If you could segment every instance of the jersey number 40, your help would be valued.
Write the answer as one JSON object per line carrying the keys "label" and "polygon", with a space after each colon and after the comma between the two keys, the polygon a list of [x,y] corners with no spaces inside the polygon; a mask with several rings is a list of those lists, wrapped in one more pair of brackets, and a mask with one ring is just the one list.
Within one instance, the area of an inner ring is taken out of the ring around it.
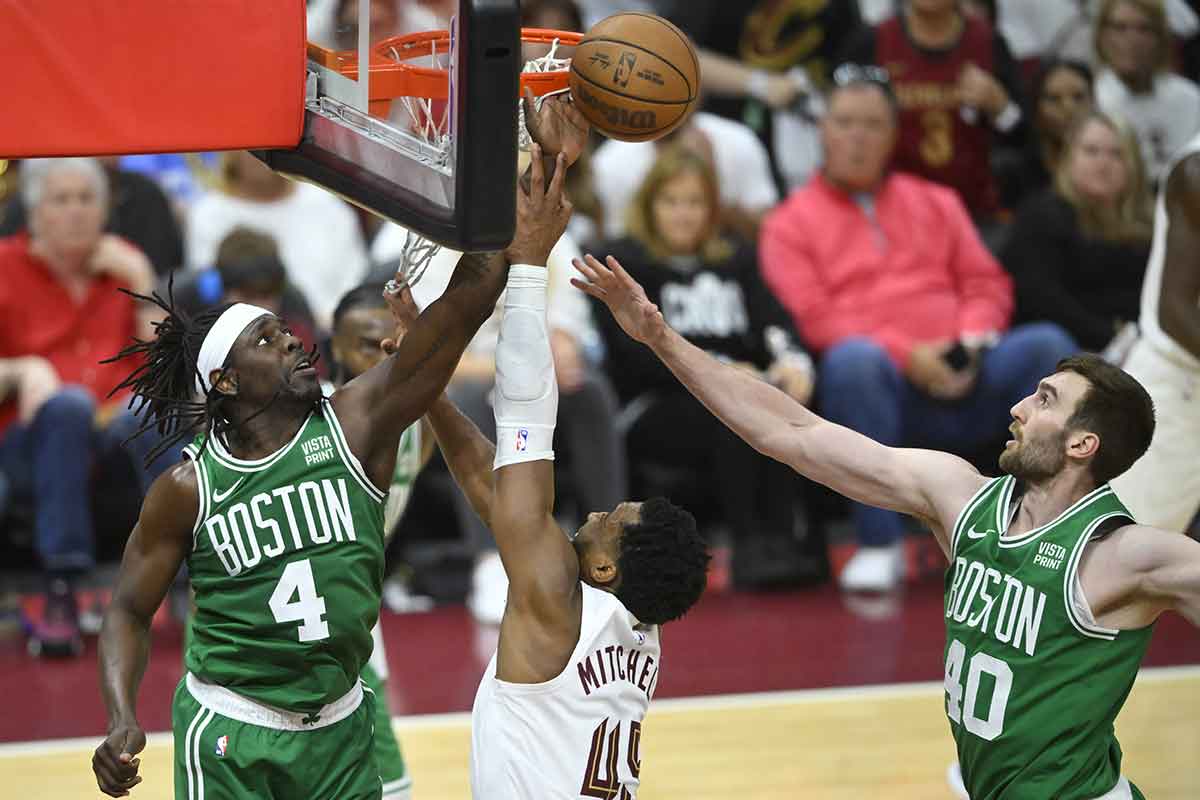
{"label": "jersey number 40", "polygon": [[[962,725],[971,733],[988,741],[994,740],[1003,732],[1004,718],[1011,689],[1013,676],[1011,668],[1003,661],[985,653],[976,653],[969,660],[965,690],[962,683],[962,675],[966,658],[966,649],[962,642],[956,639],[951,644],[946,654],[944,687],[946,694],[946,708],[948,716],[954,722]],[[986,717],[980,718],[975,713],[981,678],[986,672],[994,681],[991,701]]]}

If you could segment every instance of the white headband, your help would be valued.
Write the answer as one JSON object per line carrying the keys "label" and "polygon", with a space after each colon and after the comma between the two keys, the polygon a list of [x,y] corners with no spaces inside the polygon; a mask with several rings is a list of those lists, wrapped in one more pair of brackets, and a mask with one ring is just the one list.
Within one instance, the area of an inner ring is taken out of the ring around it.
{"label": "white headband", "polygon": [[197,364],[198,375],[196,385],[199,392],[204,393],[212,389],[210,377],[212,371],[221,369],[236,339],[252,322],[264,315],[274,316],[272,312],[258,306],[242,303],[236,303],[222,313],[206,335],[201,347]]}

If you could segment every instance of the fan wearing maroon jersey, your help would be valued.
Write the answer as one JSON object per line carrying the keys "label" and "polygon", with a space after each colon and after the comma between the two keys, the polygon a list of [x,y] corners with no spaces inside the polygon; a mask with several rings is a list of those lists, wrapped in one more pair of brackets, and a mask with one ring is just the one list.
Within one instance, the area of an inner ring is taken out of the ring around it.
{"label": "fan wearing maroon jersey", "polygon": [[874,28],[864,30],[848,47],[844,60],[860,64],[875,64],[886,68],[900,104],[899,136],[892,164],[895,169],[910,172],[955,189],[977,222],[993,220],[1002,208],[990,164],[997,137],[1017,147],[1025,136],[1019,70],[1002,36],[985,19],[962,10],[959,0],[909,0],[899,14]]}

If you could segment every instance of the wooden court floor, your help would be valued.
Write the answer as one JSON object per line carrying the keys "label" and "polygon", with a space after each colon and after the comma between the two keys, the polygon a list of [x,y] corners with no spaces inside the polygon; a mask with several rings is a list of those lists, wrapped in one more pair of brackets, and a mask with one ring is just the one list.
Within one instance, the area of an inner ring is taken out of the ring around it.
{"label": "wooden court floor", "polygon": [[[793,798],[931,800],[952,798],[943,777],[953,754],[938,684],[910,684],[887,686],[664,700],[655,702],[645,725],[641,800],[741,798],[780,800]],[[1125,771],[1152,800],[1194,800],[1200,797],[1200,666],[1144,669],[1119,720],[1118,731],[1125,754]],[[90,753],[96,741],[75,739],[0,745],[0,797],[53,800],[100,797],[90,773]],[[415,778],[415,800],[461,800],[468,797],[469,717],[463,713],[399,719],[396,726]],[[142,758],[145,781],[132,794],[141,800],[171,799],[171,746],[169,734],[155,734]]]}

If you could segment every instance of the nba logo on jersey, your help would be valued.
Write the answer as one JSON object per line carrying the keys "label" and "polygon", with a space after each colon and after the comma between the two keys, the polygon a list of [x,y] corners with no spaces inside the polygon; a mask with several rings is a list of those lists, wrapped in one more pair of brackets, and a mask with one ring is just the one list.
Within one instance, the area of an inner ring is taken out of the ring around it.
{"label": "nba logo on jersey", "polygon": [[224,757],[226,753],[228,744],[228,735],[221,735],[216,741],[215,754],[220,757]]}
{"label": "nba logo on jersey", "polygon": [[527,446],[528,433],[528,429],[518,429],[516,441],[516,449],[519,453],[525,451]]}

